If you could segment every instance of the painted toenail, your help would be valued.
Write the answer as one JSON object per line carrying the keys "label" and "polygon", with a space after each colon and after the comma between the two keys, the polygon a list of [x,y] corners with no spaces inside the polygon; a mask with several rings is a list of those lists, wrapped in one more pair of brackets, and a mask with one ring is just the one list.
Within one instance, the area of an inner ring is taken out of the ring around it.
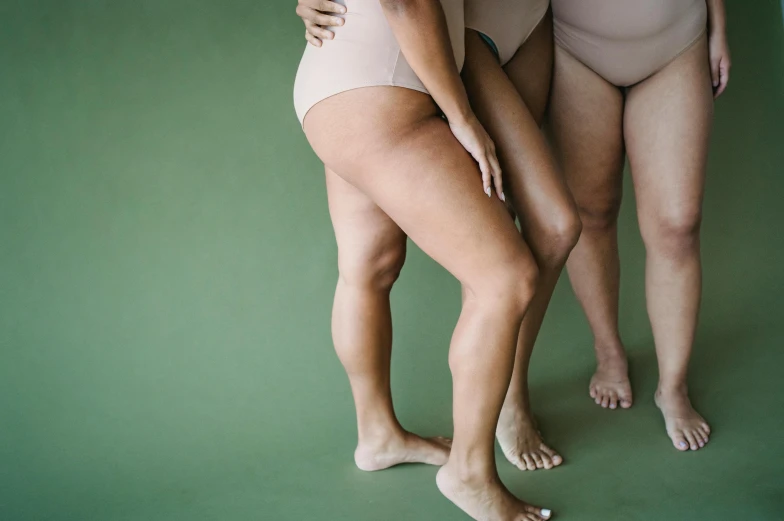
{"label": "painted toenail", "polygon": [[549,518],[551,515],[551,510],[549,509],[542,509],[541,512],[541,516],[545,518]]}
{"label": "painted toenail", "polygon": [[688,446],[686,442],[680,442],[679,445],[680,447],[685,448]]}

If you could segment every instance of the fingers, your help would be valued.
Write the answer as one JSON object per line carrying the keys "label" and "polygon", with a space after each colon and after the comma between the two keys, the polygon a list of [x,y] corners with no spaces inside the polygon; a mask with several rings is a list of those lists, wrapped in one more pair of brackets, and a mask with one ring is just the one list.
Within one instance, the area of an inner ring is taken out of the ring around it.
{"label": "fingers", "polygon": [[719,67],[720,59],[710,59],[710,69],[712,85],[714,90],[718,88],[719,84]]}
{"label": "fingers", "polygon": [[326,27],[333,26],[342,26],[344,22],[343,18],[321,13],[320,11],[302,5],[298,5],[296,11],[297,15],[301,17],[306,23],[309,22],[313,24]]}
{"label": "fingers", "polygon": [[305,36],[305,37],[308,42],[316,47],[321,47],[322,45],[322,41],[318,38],[309,33],[306,29]]}
{"label": "fingers", "polygon": [[323,40],[332,40],[335,36],[333,32],[318,25],[316,25],[309,21],[305,21],[305,24],[307,32],[318,39]]}
{"label": "fingers", "polygon": [[489,161],[492,171],[492,175],[494,183],[495,190],[497,195],[502,202],[506,200],[504,193],[502,174],[501,168],[494,149],[490,151],[492,152],[489,155]]}
{"label": "fingers", "polygon": [[316,8],[318,10],[324,12],[332,13],[345,14],[346,12],[346,7],[333,1],[327,0],[321,0]]}
{"label": "fingers", "polygon": [[730,65],[729,60],[723,59],[719,66],[719,84],[716,90],[715,94],[715,98],[718,98],[725,90],[727,86],[729,79],[729,73]]}
{"label": "fingers", "polygon": [[491,181],[492,177],[490,165],[486,156],[481,156],[478,158],[478,162],[482,176],[483,190],[488,197],[492,196],[491,195]]}

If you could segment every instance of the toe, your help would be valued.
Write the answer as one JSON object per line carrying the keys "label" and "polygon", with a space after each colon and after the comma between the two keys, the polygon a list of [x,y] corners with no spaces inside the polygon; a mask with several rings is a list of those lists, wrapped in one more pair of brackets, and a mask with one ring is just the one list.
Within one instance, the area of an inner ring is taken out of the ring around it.
{"label": "toe", "polygon": [[606,393],[602,396],[601,405],[603,408],[607,408],[609,404],[609,397]]}
{"label": "toe", "polygon": [[554,465],[553,465],[551,457],[549,455],[542,451],[540,451],[539,454],[540,459],[542,460],[544,469],[552,469]]}
{"label": "toe", "polygon": [[589,393],[590,397],[595,399],[597,397],[597,393],[596,389],[592,384],[589,388]]}
{"label": "toe", "polygon": [[534,519],[538,520],[543,519],[547,519],[551,516],[551,512],[549,509],[545,509],[537,507],[530,505],[525,505],[525,511]]}
{"label": "toe", "polygon": [[544,468],[544,463],[542,459],[540,454],[535,451],[531,453],[531,457],[534,461],[537,468],[540,469]]}
{"label": "toe", "polygon": [[709,440],[709,436],[705,429],[701,426],[697,429],[697,430],[705,443],[707,444]]}
{"label": "toe", "polygon": [[709,425],[707,423],[703,422],[701,425],[706,434],[709,435],[711,434],[711,429]]}
{"label": "toe", "polygon": [[698,429],[693,429],[692,431],[692,435],[699,446],[702,449],[705,445],[705,440],[701,433],[700,433]]}
{"label": "toe", "polygon": [[529,454],[522,454],[522,458],[526,465],[527,470],[534,470],[536,469],[536,465],[534,461]]}
{"label": "toe", "polygon": [[561,464],[563,460],[559,454],[550,448],[543,444],[540,448],[542,452],[551,463],[552,466],[557,466]]}
{"label": "toe", "polygon": [[694,451],[698,450],[699,446],[691,431],[689,430],[688,430],[684,432],[684,435],[688,442],[691,450]]}
{"label": "toe", "polygon": [[524,471],[527,470],[527,466],[525,462],[520,458],[515,456],[507,456],[507,458],[510,462],[511,463],[520,470]]}
{"label": "toe", "polygon": [[625,409],[629,409],[632,405],[632,401],[628,398],[624,397],[620,397],[620,406]]}
{"label": "toe", "polygon": [[616,392],[615,391],[611,391],[610,395],[609,408],[612,409],[616,409],[617,407],[618,400],[618,396]]}
{"label": "toe", "polygon": [[673,446],[674,444],[675,448],[681,451],[685,451],[689,449],[689,444],[685,437],[684,437],[682,432],[678,431],[672,435]]}
{"label": "toe", "polygon": [[435,440],[439,443],[447,447],[451,448],[452,444],[452,440],[451,438],[441,437],[436,437]]}

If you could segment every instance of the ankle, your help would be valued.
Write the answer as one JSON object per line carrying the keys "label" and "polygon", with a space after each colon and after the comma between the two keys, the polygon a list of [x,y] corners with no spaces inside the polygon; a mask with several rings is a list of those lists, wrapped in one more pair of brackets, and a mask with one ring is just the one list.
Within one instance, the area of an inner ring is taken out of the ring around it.
{"label": "ankle", "polygon": [[498,478],[494,457],[479,457],[475,455],[456,454],[453,448],[448,461],[445,466],[450,473],[463,483],[483,484],[497,480]]}
{"label": "ankle", "polygon": [[606,365],[611,365],[626,364],[627,358],[625,350],[622,343],[618,340],[610,342],[601,343],[597,340],[594,347],[596,355],[597,364],[601,366]]}
{"label": "ankle", "polygon": [[656,395],[665,397],[672,396],[688,396],[688,387],[686,382],[682,379],[676,379],[674,380],[660,380],[657,387]]}
{"label": "ankle", "polygon": [[509,390],[502,407],[500,414],[500,419],[514,419],[525,420],[531,418],[532,414],[530,406],[530,402],[528,397],[527,386],[524,393],[521,389],[513,392],[512,389]]}
{"label": "ankle", "polygon": [[360,445],[372,445],[383,444],[395,439],[401,438],[405,436],[405,431],[395,418],[375,418],[372,420],[364,419],[358,425],[358,440]]}

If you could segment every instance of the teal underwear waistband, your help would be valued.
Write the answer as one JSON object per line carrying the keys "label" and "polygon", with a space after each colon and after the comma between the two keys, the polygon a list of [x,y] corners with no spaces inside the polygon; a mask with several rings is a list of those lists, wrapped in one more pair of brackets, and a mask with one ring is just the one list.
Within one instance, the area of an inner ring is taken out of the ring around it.
{"label": "teal underwear waistband", "polygon": [[493,52],[498,59],[500,60],[500,54],[496,45],[494,41],[488,36],[483,33],[479,32],[478,33],[482,38],[490,47]]}

